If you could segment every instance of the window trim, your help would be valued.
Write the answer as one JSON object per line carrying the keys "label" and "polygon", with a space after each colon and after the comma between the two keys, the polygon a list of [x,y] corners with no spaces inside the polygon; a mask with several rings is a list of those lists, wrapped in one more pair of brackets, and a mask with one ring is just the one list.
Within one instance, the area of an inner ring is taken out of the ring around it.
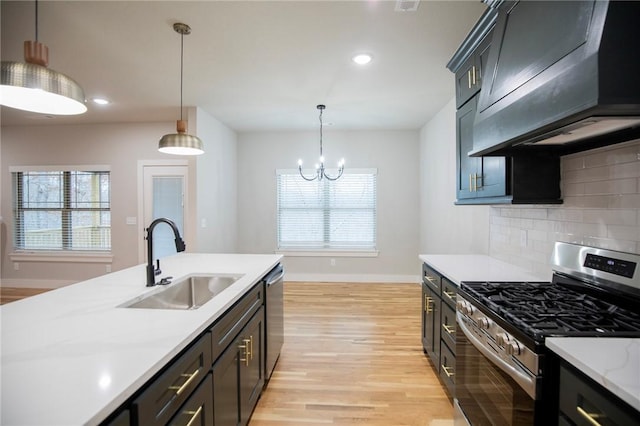
{"label": "window trim", "polygon": [[[44,249],[40,250],[34,249],[24,249],[16,248],[12,243],[12,252],[8,254],[10,259],[14,262],[67,262],[90,263],[112,263],[113,259],[113,245],[111,244],[109,250],[98,250],[94,251],[82,250],[74,250],[62,249],[58,250]],[[66,172],[78,171],[107,172],[111,173],[111,166],[102,164],[90,165],[49,165],[9,166],[10,176],[14,173],[41,172],[61,171]],[[12,213],[10,227],[12,234],[15,230],[15,218]],[[12,206],[13,212],[16,206]],[[110,202],[110,212],[112,211]],[[16,189],[12,186],[11,190]]]}
{"label": "window trim", "polygon": [[[274,253],[292,257],[378,257],[379,253],[377,245],[377,234],[376,237],[376,246],[371,248],[304,248],[288,247],[280,248],[279,245],[277,230],[276,231],[276,237]],[[375,176],[377,182],[378,168],[352,168],[344,170],[344,174],[371,174]],[[287,168],[285,169],[276,169],[274,174],[277,180],[278,175],[283,174],[298,174],[300,170],[296,169]],[[312,174],[316,169],[303,169],[303,173]],[[337,172],[337,169],[327,169],[328,173]],[[276,228],[278,220],[277,203],[276,204]],[[378,231],[377,220],[376,220],[376,235]],[[377,217],[377,201],[376,203],[376,219]],[[276,181],[276,191],[278,190]],[[377,188],[376,190],[376,200],[377,198]],[[276,193],[276,199],[279,194]]]}

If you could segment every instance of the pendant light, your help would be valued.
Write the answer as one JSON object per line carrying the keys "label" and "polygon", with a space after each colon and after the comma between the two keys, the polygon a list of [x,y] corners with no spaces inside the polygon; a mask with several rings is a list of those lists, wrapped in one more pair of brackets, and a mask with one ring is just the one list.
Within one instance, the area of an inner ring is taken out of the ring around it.
{"label": "pendant light", "polygon": [[303,174],[302,167],[302,159],[298,159],[298,166],[299,172],[302,178],[308,181],[312,181],[316,180],[320,181],[325,178],[331,181],[334,181],[338,179],[342,176],[344,169],[344,159],[341,159],[338,163],[338,172],[337,176],[333,177],[330,176],[326,173],[324,164],[323,147],[322,130],[323,126],[322,117],[323,111],[327,107],[324,105],[317,105],[316,109],[317,108],[320,112],[319,116],[320,126],[320,151],[319,164],[315,165],[316,170],[316,174],[312,177],[307,177]]}
{"label": "pendant light", "polygon": [[39,113],[57,115],[74,115],[81,114],[87,111],[83,89],[72,78],[48,68],[48,47],[38,41],[38,2],[35,1],[35,41],[24,41],[24,63],[18,62],[2,61],[1,65],[0,88],[0,104],[9,107]]}
{"label": "pendant light", "polygon": [[187,121],[183,119],[183,104],[182,100],[183,94],[183,61],[184,57],[183,50],[183,43],[184,35],[191,34],[191,29],[187,24],[181,23],[175,23],[172,28],[181,35],[181,52],[180,75],[180,120],[177,121],[177,133],[164,135],[160,140],[158,150],[164,153],[179,155],[199,155],[204,153],[203,144],[200,138],[186,133],[187,125]]}

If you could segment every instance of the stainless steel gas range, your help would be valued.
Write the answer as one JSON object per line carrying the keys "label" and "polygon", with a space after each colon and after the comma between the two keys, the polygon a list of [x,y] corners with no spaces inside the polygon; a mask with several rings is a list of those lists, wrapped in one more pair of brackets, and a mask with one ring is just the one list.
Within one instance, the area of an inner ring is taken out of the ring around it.
{"label": "stainless steel gas range", "polygon": [[542,425],[557,424],[558,378],[558,362],[545,347],[545,338],[562,336],[591,337],[640,337],[640,255],[559,242],[554,247],[551,261],[554,272],[551,282],[461,282],[458,294],[456,320],[458,325],[456,335],[456,423],[474,425]]}

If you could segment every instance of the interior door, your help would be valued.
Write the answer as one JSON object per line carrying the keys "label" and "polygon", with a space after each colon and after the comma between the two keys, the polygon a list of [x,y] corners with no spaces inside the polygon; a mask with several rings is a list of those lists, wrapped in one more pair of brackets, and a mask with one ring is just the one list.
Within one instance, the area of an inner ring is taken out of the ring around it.
{"label": "interior door", "polygon": [[[153,220],[161,217],[173,220],[180,232],[181,236],[185,237],[187,210],[187,185],[188,167],[179,165],[144,165],[143,170],[143,229],[146,229]],[[176,253],[173,231],[166,224],[160,224],[154,228],[153,239],[153,254],[156,259]],[[144,252],[142,262],[146,259],[146,244],[144,244]],[[146,230],[143,237],[146,237]]]}

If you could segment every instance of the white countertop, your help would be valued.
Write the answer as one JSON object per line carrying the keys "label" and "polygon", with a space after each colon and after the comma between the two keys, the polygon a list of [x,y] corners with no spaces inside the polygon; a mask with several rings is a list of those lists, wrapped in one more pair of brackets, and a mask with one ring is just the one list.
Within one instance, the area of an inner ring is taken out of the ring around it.
{"label": "white countertop", "polygon": [[421,261],[426,263],[453,282],[458,285],[463,281],[550,281],[552,276],[544,276],[533,273],[486,255],[419,255]]}
{"label": "white countertop", "polygon": [[546,346],[593,380],[600,384],[636,409],[640,411],[640,339],[622,338],[547,338],[545,342]]}
{"label": "white countertop", "polygon": [[97,424],[116,409],[277,264],[282,259],[280,255],[181,254],[161,259],[162,277],[169,275],[176,281],[189,274],[245,274],[239,280],[197,310],[126,309],[118,306],[146,292],[157,291],[157,287],[145,288],[145,265],[140,265],[8,304],[0,307],[0,317],[2,325],[1,348],[1,425],[64,425]]}

